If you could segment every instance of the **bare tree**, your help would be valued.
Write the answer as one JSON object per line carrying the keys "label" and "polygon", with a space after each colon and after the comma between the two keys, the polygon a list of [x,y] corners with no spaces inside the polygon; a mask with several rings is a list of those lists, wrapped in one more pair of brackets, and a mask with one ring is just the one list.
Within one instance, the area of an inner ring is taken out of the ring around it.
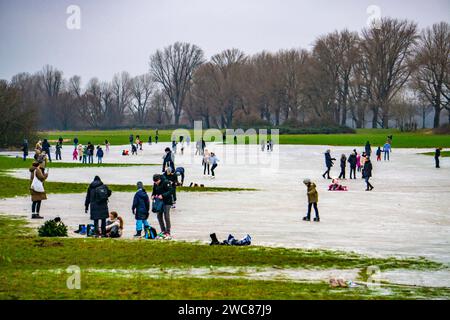
{"label": "bare tree", "polygon": [[[115,74],[110,85],[108,89],[110,89],[114,103],[113,105],[108,105],[108,111],[106,115],[108,124],[110,126],[115,126],[119,125],[123,122],[124,118],[125,112],[130,107],[132,92],[132,83],[129,73],[124,71],[120,74]],[[106,87],[104,87],[104,93],[107,93],[108,91]]]}
{"label": "bare tree", "polygon": [[389,105],[392,99],[407,81],[411,73],[411,69],[408,60],[413,56],[413,48],[417,39],[417,24],[406,20],[402,20],[387,18],[382,18],[379,26],[373,26],[362,31],[363,40],[361,43],[362,52],[365,57],[365,62],[367,63],[368,77],[367,81],[371,86],[371,108],[373,113],[372,126],[374,128],[378,127],[380,113],[381,111],[381,125],[384,129],[388,127],[389,113]]}
{"label": "bare tree", "polygon": [[428,28],[422,32],[415,59],[415,69],[412,84],[427,101],[431,104],[434,109],[434,120],[433,125],[436,129],[440,124],[440,113],[445,108],[450,108],[450,25],[444,21],[438,24],[434,24],[431,28]]}
{"label": "bare tree", "polygon": [[149,113],[151,105],[151,96],[153,92],[154,88],[154,84],[150,75],[148,74],[144,74],[136,77],[131,80],[131,97],[132,99],[129,108],[132,114],[135,121],[140,125],[144,125],[148,121],[149,117]]}
{"label": "bare tree", "polygon": [[177,42],[167,47],[163,51],[159,50],[150,57],[150,70],[155,81],[161,84],[166,94],[170,101],[174,111],[175,124],[178,125],[183,108],[185,99],[190,87],[193,73],[197,67],[203,63],[203,51],[195,45]]}

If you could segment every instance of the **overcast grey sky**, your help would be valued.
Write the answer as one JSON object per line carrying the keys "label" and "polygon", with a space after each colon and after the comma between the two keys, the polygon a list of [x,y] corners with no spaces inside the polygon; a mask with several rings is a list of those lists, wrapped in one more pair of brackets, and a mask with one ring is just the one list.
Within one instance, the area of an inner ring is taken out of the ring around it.
{"label": "overcast grey sky", "polygon": [[[84,85],[93,75],[102,80],[110,80],[115,73],[125,70],[134,76],[148,71],[149,56],[156,50],[177,41],[184,41],[196,44],[204,50],[207,58],[225,49],[235,47],[251,54],[264,50],[272,51],[300,47],[309,49],[317,36],[345,28],[358,31],[365,27],[369,16],[366,9],[371,5],[377,5],[381,10],[381,15],[409,19],[418,22],[420,27],[425,27],[441,21],[450,21],[450,0],[367,0],[315,0],[309,1],[291,0],[61,0],[0,0],[0,79],[10,79],[12,75],[23,71],[32,73],[41,69],[43,65],[50,64],[62,70],[66,78],[76,74],[82,76]],[[66,22],[70,15],[66,12],[68,5],[77,5],[81,10],[81,28],[73,30],[67,29]]]}

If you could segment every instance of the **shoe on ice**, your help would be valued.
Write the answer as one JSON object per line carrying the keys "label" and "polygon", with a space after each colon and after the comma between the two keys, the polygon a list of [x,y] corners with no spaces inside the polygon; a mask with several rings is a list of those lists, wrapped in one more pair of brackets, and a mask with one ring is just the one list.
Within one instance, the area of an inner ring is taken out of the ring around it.
{"label": "shoe on ice", "polygon": [[310,217],[306,216],[304,218],[303,216],[303,221],[310,221]]}
{"label": "shoe on ice", "polygon": [[44,219],[44,217],[43,217],[38,214],[32,214],[32,219]]}
{"label": "shoe on ice", "polygon": [[316,222],[320,222],[320,218],[316,218],[318,217],[314,218],[315,223]]}

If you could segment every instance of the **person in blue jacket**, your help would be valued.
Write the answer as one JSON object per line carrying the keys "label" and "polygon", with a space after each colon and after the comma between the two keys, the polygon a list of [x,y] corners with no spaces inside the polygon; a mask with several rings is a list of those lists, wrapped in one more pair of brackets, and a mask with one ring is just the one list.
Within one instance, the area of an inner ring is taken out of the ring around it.
{"label": "person in blue jacket", "polygon": [[143,186],[143,183],[139,181],[137,184],[137,192],[136,192],[133,200],[132,211],[135,216],[136,222],[136,233],[133,237],[141,237],[141,235],[143,228],[149,228],[150,226],[147,220],[149,216],[150,204],[149,196]]}

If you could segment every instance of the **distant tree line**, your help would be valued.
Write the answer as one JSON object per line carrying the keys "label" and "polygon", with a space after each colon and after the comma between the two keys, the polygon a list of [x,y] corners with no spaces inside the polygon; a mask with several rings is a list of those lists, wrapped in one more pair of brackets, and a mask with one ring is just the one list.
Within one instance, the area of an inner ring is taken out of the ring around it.
{"label": "distant tree line", "polygon": [[273,53],[264,51],[250,56],[238,49],[229,49],[215,55],[207,61],[201,48],[192,44],[178,42],[154,53],[150,56],[148,73],[134,77],[125,72],[115,75],[111,81],[101,81],[93,77],[83,86],[79,75],[65,80],[62,71],[48,65],[35,74],[21,73],[14,76],[9,82],[3,81],[0,90],[3,117],[1,127],[2,135],[10,129],[17,117],[24,117],[23,126],[30,128],[35,125],[40,129],[74,129],[89,128],[96,129],[132,126],[192,125],[195,120],[202,120],[205,127],[231,128],[237,126],[282,126],[301,127],[319,125],[383,128],[394,126],[404,129],[418,125],[413,123],[418,116],[422,118],[423,126],[427,115],[434,111],[434,127],[438,127],[441,121],[440,117],[443,110],[450,112],[450,25],[443,21],[421,31],[415,22],[384,17],[380,22],[364,29],[359,33],[347,30],[337,31],[318,37],[311,50],[297,49],[283,50]]}

